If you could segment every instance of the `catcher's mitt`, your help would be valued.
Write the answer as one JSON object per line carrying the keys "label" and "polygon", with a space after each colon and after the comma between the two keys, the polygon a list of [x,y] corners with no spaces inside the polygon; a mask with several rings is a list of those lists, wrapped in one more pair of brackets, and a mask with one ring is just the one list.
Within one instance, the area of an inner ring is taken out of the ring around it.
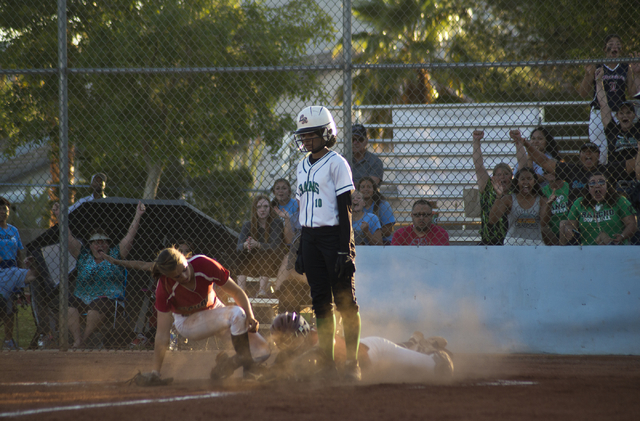
{"label": "catcher's mitt", "polygon": [[161,378],[157,372],[144,373],[138,372],[134,377],[127,382],[129,384],[135,383],[138,386],[142,387],[161,386],[165,386],[170,384],[173,382],[173,378]]}

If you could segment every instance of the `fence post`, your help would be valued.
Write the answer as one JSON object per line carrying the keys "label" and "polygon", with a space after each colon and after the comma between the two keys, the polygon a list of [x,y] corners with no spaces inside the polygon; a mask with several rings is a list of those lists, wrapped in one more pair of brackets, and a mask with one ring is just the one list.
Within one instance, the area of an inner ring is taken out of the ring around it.
{"label": "fence post", "polygon": [[352,157],[352,127],[352,110],[352,64],[351,45],[352,41],[351,16],[351,0],[343,0],[343,132],[345,148],[344,149],[345,157],[353,166]]}
{"label": "fence post", "polygon": [[68,234],[69,230],[68,221],[69,184],[68,157],[68,91],[67,68],[67,42],[66,35],[67,25],[66,0],[58,0],[58,64],[59,86],[59,133],[60,187],[60,215],[59,222],[60,244],[60,269],[59,306],[59,349],[67,352],[68,346],[67,312],[68,306]]}

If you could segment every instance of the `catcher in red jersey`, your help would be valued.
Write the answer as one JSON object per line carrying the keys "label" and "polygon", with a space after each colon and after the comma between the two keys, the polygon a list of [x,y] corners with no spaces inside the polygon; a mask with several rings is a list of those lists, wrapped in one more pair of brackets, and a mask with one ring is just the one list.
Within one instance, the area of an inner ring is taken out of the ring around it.
{"label": "catcher in red jersey", "polygon": [[[111,263],[134,269],[150,271],[157,280],[155,307],[158,311],[153,364],[153,371],[149,377],[159,377],[162,365],[170,340],[170,330],[173,324],[181,335],[188,339],[199,340],[229,331],[236,356],[229,358],[224,353],[220,353],[217,358],[218,363],[212,371],[212,378],[221,379],[230,376],[236,368],[243,367],[244,378],[251,378],[256,363],[266,360],[270,354],[269,346],[266,340],[257,333],[258,325],[248,298],[244,292],[229,276],[229,271],[213,259],[203,255],[196,255],[188,259],[174,247],[162,250],[154,262],[149,262],[118,260],[106,255],[102,256]],[[213,287],[214,283],[234,299],[237,306],[225,306],[216,295]]]}

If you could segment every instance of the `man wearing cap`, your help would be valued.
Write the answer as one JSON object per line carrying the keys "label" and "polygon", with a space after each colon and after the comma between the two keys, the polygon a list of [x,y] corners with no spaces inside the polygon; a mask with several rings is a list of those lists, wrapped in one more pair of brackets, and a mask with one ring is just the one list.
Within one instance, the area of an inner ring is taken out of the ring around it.
{"label": "man wearing cap", "polygon": [[92,176],[91,181],[91,188],[93,189],[93,193],[91,195],[84,197],[79,200],[74,204],[70,206],[69,211],[70,212],[79,207],[82,203],[98,199],[101,199],[107,197],[104,193],[107,177],[104,173],[97,173]]}
{"label": "man wearing cap", "polygon": [[571,204],[579,197],[583,196],[583,190],[587,184],[589,178],[593,172],[598,171],[606,174],[608,179],[615,180],[624,179],[628,178],[635,173],[635,159],[617,162],[611,162],[608,164],[599,164],[599,160],[600,150],[597,144],[590,142],[586,143],[580,148],[579,163],[575,164],[559,162],[549,158],[542,152],[537,149],[529,142],[520,135],[519,131],[515,130],[513,138],[516,143],[521,142],[526,149],[530,157],[546,171],[550,173],[555,173],[557,178],[562,179],[569,183],[569,203]]}
{"label": "man wearing cap", "polygon": [[596,81],[597,97],[600,104],[602,121],[607,140],[608,156],[609,162],[618,161],[623,161],[629,159],[635,159],[637,152],[638,140],[640,140],[640,121],[633,123],[636,117],[635,106],[633,102],[627,101],[621,103],[618,108],[616,115],[618,122],[614,121],[612,114],[612,110],[608,103],[603,80],[604,71],[600,67],[595,74]]}
{"label": "man wearing cap", "polygon": [[356,124],[352,126],[352,151],[353,161],[350,165],[351,167],[354,184],[357,185],[360,179],[365,176],[371,177],[375,182],[379,186],[383,179],[383,164],[379,157],[373,153],[367,151],[368,143],[368,137],[366,127],[360,124]]}

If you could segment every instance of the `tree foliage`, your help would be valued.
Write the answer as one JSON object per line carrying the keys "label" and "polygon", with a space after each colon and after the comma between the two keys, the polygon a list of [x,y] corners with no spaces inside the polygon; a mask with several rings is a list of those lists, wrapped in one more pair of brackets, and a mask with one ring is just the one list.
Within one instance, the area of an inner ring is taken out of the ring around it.
{"label": "tree foliage", "polygon": [[[269,146],[277,144],[285,131],[291,128],[291,116],[274,112],[277,101],[286,96],[307,98],[319,95],[319,87],[313,74],[303,80],[293,72],[215,72],[153,73],[142,71],[104,74],[73,71],[69,77],[69,137],[81,155],[83,165],[89,168],[120,167],[145,169],[136,177],[145,179],[144,197],[155,197],[163,169],[171,162],[180,161],[191,178],[206,174],[212,169],[231,170],[232,154],[258,137]],[[68,0],[68,48],[69,68],[117,68],[126,69],[192,67],[245,67],[296,64],[304,57],[309,46],[329,39],[333,32],[330,19],[313,0],[293,0],[281,7],[270,7],[260,2],[241,2],[234,0],[113,0],[106,2]],[[0,28],[6,36],[7,46],[0,54],[4,68],[54,68],[57,60],[55,2],[0,0]],[[9,87],[2,94],[3,111],[11,117],[0,124],[0,136],[7,137],[12,146],[36,140],[57,142],[57,76],[18,76],[7,82]]]}

